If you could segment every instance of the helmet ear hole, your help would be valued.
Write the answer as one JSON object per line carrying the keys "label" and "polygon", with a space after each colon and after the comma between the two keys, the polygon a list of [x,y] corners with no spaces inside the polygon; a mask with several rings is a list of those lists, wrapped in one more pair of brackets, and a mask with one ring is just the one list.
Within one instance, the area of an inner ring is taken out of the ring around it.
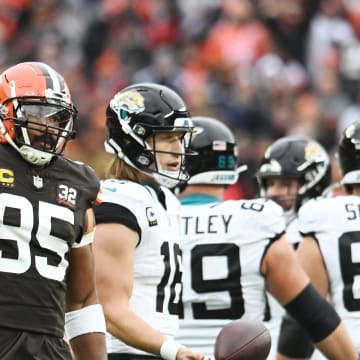
{"label": "helmet ear hole", "polygon": [[142,153],[138,155],[136,159],[136,163],[139,168],[148,168],[154,161],[154,157],[150,151],[143,151]]}

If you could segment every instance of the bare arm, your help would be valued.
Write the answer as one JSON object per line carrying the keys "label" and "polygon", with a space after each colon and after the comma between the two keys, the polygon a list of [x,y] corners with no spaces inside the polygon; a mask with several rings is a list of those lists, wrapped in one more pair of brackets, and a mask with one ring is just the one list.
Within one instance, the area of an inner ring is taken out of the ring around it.
{"label": "bare arm", "polygon": [[318,245],[315,239],[311,236],[307,236],[301,241],[297,250],[297,255],[301,265],[310,278],[311,281],[315,287],[323,296],[327,297],[329,293],[329,282],[327,274],[325,265]]}
{"label": "bare arm", "polygon": [[134,347],[152,353],[159,354],[161,344],[166,339],[129,308],[129,300],[132,293],[134,273],[134,258],[135,248],[139,238],[135,232],[123,225],[112,223],[98,224],[95,234],[94,248],[96,263],[96,276],[100,299],[103,306],[107,325],[107,330],[114,336]]}
{"label": "bare arm", "polygon": [[269,248],[264,258],[262,265],[262,271],[266,277],[266,283],[268,291],[283,305],[287,304],[307,286],[310,280],[301,267],[301,266],[292,247],[286,238],[283,235],[282,238],[276,241]]}
{"label": "bare arm", "polygon": [[[68,312],[78,310],[99,303],[95,285],[95,275],[92,248],[92,244],[81,247],[71,249],[69,269],[67,276],[66,311]],[[70,342],[75,357],[80,360],[97,359],[101,360],[106,359],[106,354],[105,337],[103,333],[95,332],[91,332],[72,338]],[[92,210],[88,208],[87,217],[87,234],[93,231],[94,226]]]}

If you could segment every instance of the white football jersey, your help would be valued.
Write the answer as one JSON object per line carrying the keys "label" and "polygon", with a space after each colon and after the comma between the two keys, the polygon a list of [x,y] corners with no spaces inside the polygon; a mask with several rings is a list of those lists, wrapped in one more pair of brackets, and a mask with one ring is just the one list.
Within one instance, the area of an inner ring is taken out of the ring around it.
{"label": "white football jersey", "polygon": [[299,212],[299,229],[304,234],[311,234],[317,239],[326,267],[330,284],[331,301],[334,307],[344,322],[354,343],[360,352],[360,238],[360,197],[347,195],[330,198],[319,198],[311,200],[302,207]]}
{"label": "white football jersey", "polygon": [[[177,198],[166,188],[161,188],[165,196],[166,210],[158,199],[156,191],[151,186],[144,186],[134,182],[115,180],[104,180],[101,185],[102,192],[101,199],[103,203],[108,202],[116,204],[126,208],[134,214],[141,230],[141,236],[135,252],[134,271],[134,285],[130,301],[130,308],[146,322],[159,332],[167,336],[174,336],[178,326],[179,301],[181,290],[181,256],[179,246],[179,218],[180,204]],[[145,354],[137,349],[130,347],[111,335],[107,333],[107,353],[115,352]],[[120,242],[127,239],[119,239]]]}
{"label": "white football jersey", "polygon": [[209,356],[213,355],[213,348],[215,339],[221,328],[230,321],[238,318],[248,319],[263,320],[265,305],[265,280],[260,270],[262,258],[271,242],[277,239],[285,230],[285,222],[282,209],[275,202],[263,199],[247,200],[231,200],[219,202],[214,198],[202,195],[191,195],[182,198],[181,223],[183,266],[183,290],[182,299],[184,311],[184,319],[180,319],[180,327],[176,339],[186,346],[194,347]]}

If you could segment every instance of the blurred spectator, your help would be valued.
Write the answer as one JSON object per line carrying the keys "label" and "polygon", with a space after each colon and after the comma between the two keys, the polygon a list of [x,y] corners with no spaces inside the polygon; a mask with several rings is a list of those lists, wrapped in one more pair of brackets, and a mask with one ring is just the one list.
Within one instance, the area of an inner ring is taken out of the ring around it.
{"label": "blurred spectator", "polygon": [[336,136],[337,140],[339,140],[344,129],[348,127],[351,123],[360,121],[360,91],[359,94],[358,101],[355,103],[350,104],[343,112],[339,118],[336,130]]}
{"label": "blurred spectator", "polygon": [[360,39],[360,2],[357,0],[343,0],[345,8],[345,15],[349,22],[352,26],[356,34],[358,39]]}
{"label": "blurred spectator", "polygon": [[132,79],[132,83],[149,82],[155,82],[169,87],[181,93],[182,91],[181,80],[182,70],[179,64],[177,51],[172,46],[167,45],[157,47],[152,53],[151,63],[147,66],[136,71]]}
{"label": "blurred spectator", "polygon": [[339,64],[339,70],[338,75],[341,77],[344,90],[345,90],[349,97],[352,101],[356,101],[359,93],[360,71],[360,64],[359,60],[360,56],[360,41],[356,41],[340,49]]}
{"label": "blurred spectator", "polygon": [[260,58],[255,64],[252,70],[252,74],[257,96],[260,100],[261,107],[265,113],[270,110],[270,120],[274,135],[281,136],[285,135],[287,129],[290,124],[289,111],[294,97],[306,88],[308,84],[308,76],[305,68],[296,60],[285,56],[285,54],[275,50]]}
{"label": "blurred spectator", "polygon": [[23,13],[29,8],[30,4],[30,0],[2,0],[0,8],[0,44],[8,44],[12,38],[16,35]]}
{"label": "blurred spectator", "polygon": [[290,94],[282,94],[279,96],[274,98],[270,105],[269,110],[272,128],[272,133],[275,138],[281,137],[286,135],[289,130],[293,125],[294,117],[292,106],[294,100],[293,98],[293,94],[289,93]]}
{"label": "blurred spectator", "polygon": [[258,60],[253,68],[254,78],[258,91],[265,91],[266,93],[275,94],[280,92],[297,91],[305,88],[308,83],[308,76],[305,67],[293,58],[283,58],[277,53],[272,52],[265,55]]}
{"label": "blurred spectator", "polygon": [[319,100],[315,94],[311,92],[304,92],[295,98],[293,103],[292,112],[292,122],[290,126],[288,131],[289,135],[294,135],[307,136],[314,139],[318,139],[320,132],[320,107]]}
{"label": "blurred spectator", "polygon": [[306,64],[306,53],[308,33],[311,20],[317,10],[320,0],[258,0],[257,3],[258,14],[262,20],[268,27],[272,34],[279,49],[289,57],[294,59],[304,65]]}
{"label": "blurred spectator", "polygon": [[327,53],[335,48],[340,49],[356,41],[356,36],[353,29],[343,16],[344,12],[343,0],[321,0],[318,11],[313,19],[311,20],[307,48],[307,67],[311,78],[315,78],[321,70],[324,62],[322,57],[327,56]]}
{"label": "blurred spectator", "polygon": [[[151,56],[150,53],[159,46],[165,44],[172,44],[177,42],[179,34],[179,27],[177,9],[176,3],[172,1],[160,0],[149,0],[145,1],[133,0],[125,0],[119,1],[107,0],[103,0],[101,4],[101,12],[100,17],[94,20],[89,27],[89,31],[84,41],[84,50],[88,57],[90,62],[94,63],[95,59],[104,51],[108,48],[112,49],[122,58],[122,62],[126,69],[130,78],[133,76],[134,72],[149,64]],[[92,73],[93,69],[90,65],[89,73]]]}
{"label": "blurred spectator", "polygon": [[221,0],[204,0],[200,1],[196,0],[177,0],[177,2],[181,16],[180,21],[180,26],[183,39],[187,40],[194,39],[199,40],[205,38],[220,15]]}
{"label": "blurred spectator", "polygon": [[212,112],[210,94],[211,90],[210,77],[210,72],[207,68],[203,60],[201,53],[201,43],[197,40],[192,39],[188,40],[183,40],[180,45],[179,60],[182,68],[181,85],[179,92],[183,97],[191,111],[191,115],[206,115],[211,116]]}
{"label": "blurred spectator", "polygon": [[318,98],[320,115],[320,123],[321,131],[318,137],[319,140],[325,148],[330,149],[337,145],[336,136],[334,136],[340,116],[350,104],[350,100],[346,93],[342,91],[340,80],[337,71],[333,69],[324,67],[319,71],[314,79],[314,89]]}
{"label": "blurred spectator", "polygon": [[269,34],[264,25],[256,18],[253,3],[249,0],[221,0],[221,15],[218,21],[214,25],[204,43],[202,54],[205,63],[212,69],[233,68],[237,71],[246,70],[253,65],[255,61],[267,51],[269,46]]}
{"label": "blurred spectator", "polygon": [[237,72],[232,66],[224,67],[212,75],[214,76],[211,80],[210,94],[213,107],[222,119],[233,129],[237,129],[251,133],[254,137],[258,133],[270,129],[270,121],[260,103],[259,94],[257,93],[251,78],[251,74],[247,72]]}

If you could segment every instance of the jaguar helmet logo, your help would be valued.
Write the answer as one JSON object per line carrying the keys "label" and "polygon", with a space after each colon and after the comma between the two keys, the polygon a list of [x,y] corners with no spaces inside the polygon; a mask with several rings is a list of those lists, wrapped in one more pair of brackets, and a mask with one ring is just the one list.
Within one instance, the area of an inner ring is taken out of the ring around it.
{"label": "jaguar helmet logo", "polygon": [[118,114],[120,119],[125,120],[129,120],[129,114],[136,114],[141,112],[145,110],[144,98],[139,92],[135,91],[127,91],[123,93],[117,93],[114,97],[110,102],[110,107]]}
{"label": "jaguar helmet logo", "polygon": [[310,142],[305,148],[305,159],[308,161],[313,160],[317,160],[325,158],[324,151],[318,144]]}

